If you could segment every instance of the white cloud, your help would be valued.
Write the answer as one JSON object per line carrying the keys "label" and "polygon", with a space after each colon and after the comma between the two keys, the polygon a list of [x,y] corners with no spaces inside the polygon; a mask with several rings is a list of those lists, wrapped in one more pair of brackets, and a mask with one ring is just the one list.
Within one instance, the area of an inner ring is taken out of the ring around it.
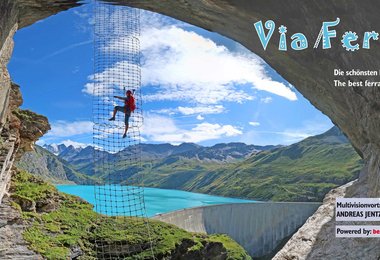
{"label": "white cloud", "polygon": [[46,144],[46,143],[43,139],[39,139],[36,143],[37,145],[42,146]]}
{"label": "white cloud", "polygon": [[160,114],[173,115],[179,113],[178,109],[176,108],[163,108],[165,109],[154,110],[150,110],[150,112]]}
{"label": "white cloud", "polygon": [[288,143],[293,143],[299,141],[308,137],[317,135],[322,133],[330,129],[333,125],[329,119],[323,120],[324,121],[313,119],[315,120],[307,120],[303,122],[301,127],[295,128],[289,128],[279,133],[286,137],[285,140]]}
{"label": "white cloud", "polygon": [[[230,102],[242,102],[255,98],[242,89],[242,85],[248,85],[255,89],[272,93],[293,101],[298,99],[294,91],[280,82],[272,80],[265,70],[263,61],[253,54],[231,52],[226,47],[218,45],[214,42],[194,32],[188,31],[178,25],[168,25],[167,18],[159,18],[163,16],[153,15],[154,23],[149,22],[147,27],[143,23],[141,37],[141,50],[143,54],[142,65],[143,85],[151,84],[159,87],[158,91],[145,97],[147,101],[171,100],[178,101],[185,101],[193,103],[206,105],[229,101]],[[128,76],[121,76],[119,71],[126,71],[125,67],[134,66],[125,61],[119,61],[118,63],[93,77],[105,89],[111,87],[116,82],[129,82],[123,79]],[[130,37],[113,38],[102,50],[122,53],[126,51],[124,43],[131,41]],[[91,83],[84,88],[86,92],[92,94]],[[148,14],[143,12],[145,19],[149,19]],[[116,13],[109,16],[121,16]]]}
{"label": "white cloud", "polygon": [[313,136],[313,134],[306,132],[302,131],[302,129],[293,129],[296,131],[283,130],[285,131],[249,131],[245,132],[240,141],[248,144],[263,145],[287,145],[295,143],[300,141],[308,137]]}
{"label": "white cloud", "polygon": [[148,100],[192,100],[196,95],[196,101],[205,104],[215,104],[222,101],[242,102],[253,98],[244,91],[236,89],[235,85],[249,84],[254,88],[282,96],[290,100],[297,100],[295,93],[282,83],[273,80],[266,74],[263,63],[255,55],[237,54],[230,51],[225,47],[217,45],[212,41],[202,36],[175,26],[166,26],[158,28],[150,28],[143,32],[141,39],[142,44],[141,48],[144,55],[143,66],[144,84],[149,83],[162,86],[161,95],[152,95],[147,97]]}
{"label": "white cloud", "polygon": [[80,9],[75,9],[73,12],[74,14],[83,19],[86,19],[90,17],[90,12],[88,12],[90,10],[86,10],[87,12],[83,11]]}
{"label": "white cloud", "polygon": [[66,137],[84,134],[92,134],[93,130],[93,123],[90,121],[77,121],[73,122],[61,121],[57,121],[51,124],[51,130],[45,135],[48,137]]}
{"label": "white cloud", "polygon": [[73,70],[72,71],[73,74],[77,74],[80,70],[80,66],[75,66]]}
{"label": "white cloud", "polygon": [[158,135],[164,133],[172,133],[179,130],[176,125],[174,121],[170,118],[162,116],[156,115],[147,114],[145,117],[144,124],[142,128],[142,133],[146,135],[151,136]]}
{"label": "white cloud", "polygon": [[224,112],[225,110],[225,108],[221,105],[216,105],[214,106],[207,106],[189,107],[178,107],[178,111],[183,114],[186,115],[191,115],[200,113],[203,114],[219,114]]}
{"label": "white cloud", "polygon": [[84,148],[93,144],[87,144],[74,141],[67,139],[69,140],[65,140],[60,143],[63,144],[68,147],[68,146],[72,146],[76,148]]}
{"label": "white cloud", "polygon": [[260,123],[258,122],[249,122],[250,125],[256,127],[256,126],[260,126]]}
{"label": "white cloud", "polygon": [[140,67],[135,64],[132,64],[127,61],[121,61],[114,64],[114,66],[108,68],[103,71],[89,76],[88,78],[91,82],[87,83],[82,91],[88,94],[108,98],[114,95],[121,93],[124,88],[129,89],[135,89],[139,84],[139,77],[132,78],[130,74],[126,72],[131,71],[139,71]]}
{"label": "white cloud", "polygon": [[204,120],[205,119],[202,115],[198,115],[197,118],[197,120]]}
{"label": "white cloud", "polygon": [[204,106],[184,107],[180,106],[177,108],[168,108],[157,110],[152,111],[152,112],[162,114],[174,115],[179,113],[185,115],[206,114],[218,114],[222,113],[226,110],[225,109],[223,105],[207,105],[209,106]]}
{"label": "white cloud", "polygon": [[294,128],[287,128],[283,130],[279,131],[249,131],[244,133],[241,137],[240,141],[250,144],[263,145],[276,145],[278,144],[287,145],[298,142],[306,138],[320,134],[330,129],[333,125],[329,119],[325,118],[316,118],[316,119],[304,121],[300,127]]}
{"label": "white cloud", "polygon": [[183,129],[178,127],[172,119],[166,117],[155,115],[147,115],[146,118],[145,123],[142,130],[142,134],[146,139],[150,141],[175,143],[190,142],[198,143],[204,141],[218,139],[224,137],[231,137],[235,136],[242,135],[242,131],[236,127],[231,125],[227,125],[213,124],[205,122],[197,124],[191,129]]}
{"label": "white cloud", "polygon": [[262,98],[261,97],[260,102],[267,104],[272,102],[273,101],[272,97],[264,97],[266,98]]}

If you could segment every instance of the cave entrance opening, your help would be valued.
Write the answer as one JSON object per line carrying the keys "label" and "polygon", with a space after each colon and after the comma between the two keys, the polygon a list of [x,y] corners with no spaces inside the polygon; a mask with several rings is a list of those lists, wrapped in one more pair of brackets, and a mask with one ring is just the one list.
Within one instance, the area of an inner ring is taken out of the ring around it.
{"label": "cave entrance opening", "polygon": [[[163,28],[152,27],[156,21],[144,25],[144,30],[150,25],[150,37],[145,37],[144,49],[151,56],[159,59],[153,60],[143,59],[145,70],[148,74],[150,83],[145,82],[147,86],[160,90],[153,93],[146,93],[147,101],[152,103],[167,102],[176,106],[167,108],[151,106],[149,111],[156,114],[149,118],[148,134],[144,136],[155,142],[167,140],[177,144],[181,141],[190,142],[203,142],[219,138],[235,137],[240,135],[243,127],[234,124],[245,119],[252,128],[264,126],[264,122],[259,122],[254,116],[249,120],[241,116],[248,113],[247,107],[239,111],[239,103],[248,103],[256,100],[261,105],[249,110],[259,111],[265,107],[278,102],[280,108],[284,103],[279,98],[291,103],[301,98],[295,90],[282,81],[272,71],[266,75],[266,67],[261,67],[258,59],[243,51],[243,56],[230,51],[240,49],[230,43],[225,43],[229,48],[219,45],[226,39],[218,39],[219,44],[197,34],[198,28],[193,28],[193,31],[187,32],[184,25],[166,24],[166,18],[158,24]],[[93,98],[93,89],[97,85],[102,87],[104,82],[96,81],[101,79],[114,80],[111,93],[118,95],[123,95],[122,86],[125,79],[115,75],[124,74],[124,70],[136,70],[135,61],[123,63],[123,59],[116,61],[117,55],[136,54],[136,49],[124,48],[124,42],[130,42],[131,47],[135,45],[136,39],[120,39],[126,35],[120,34],[113,34],[113,28],[102,28],[105,38],[100,42],[94,42],[102,51],[97,55],[110,55],[105,53],[112,51],[112,57],[105,60],[101,56],[93,62],[98,63],[99,69],[93,74],[83,90]],[[99,122],[97,126],[99,142],[105,142],[102,134],[114,136],[109,142],[119,142],[123,125],[122,119],[118,118],[120,125],[111,131],[107,130],[98,130],[106,128],[105,123]],[[81,46],[76,44],[67,49],[63,49],[43,58],[44,62]],[[107,103],[107,110],[99,105],[97,113],[106,116],[111,111],[114,105],[112,101]],[[173,121],[182,118],[192,118],[191,127],[186,129],[180,127],[190,125],[186,122],[177,124]],[[233,111],[224,122],[218,122],[220,115],[231,109]],[[51,113],[66,111],[73,108],[79,110],[75,105],[46,112]],[[242,89],[252,85],[256,86],[252,92],[248,93]],[[112,154],[123,148],[125,144],[119,143]],[[255,96],[259,91],[263,91],[271,96]],[[178,103],[180,99],[188,100],[187,106]],[[118,20],[124,20],[125,16],[117,13]],[[132,130],[130,139],[137,142]],[[301,106],[296,106],[292,109],[299,112]],[[279,112],[276,121],[285,115]],[[210,66],[203,66],[208,61],[213,61]],[[204,36],[214,37],[206,32],[202,32]],[[252,75],[252,71],[259,71],[259,75]],[[162,55],[166,53],[173,57],[169,58]],[[131,151],[131,158],[138,153]],[[233,106],[227,107],[227,103],[233,103]],[[76,129],[80,128],[81,124],[76,124]],[[299,134],[304,137],[310,133]],[[133,82],[128,88],[135,87]],[[136,124],[140,125],[141,121],[136,120]],[[228,66],[228,60],[234,66]],[[71,127],[62,127],[67,131]],[[65,92],[64,87],[60,87],[61,91]],[[67,138],[67,133],[60,134]],[[104,191],[98,191],[105,196]],[[191,66],[195,70],[191,73]],[[264,86],[277,86],[268,88]],[[114,174],[111,179],[118,176]],[[238,83],[238,88],[233,84]],[[96,95],[95,100],[100,98]],[[261,132],[271,132],[265,130]],[[114,94],[106,93],[111,96]]]}
{"label": "cave entrance opening", "polygon": [[[223,37],[160,15],[142,11],[141,57],[143,78],[139,79],[144,87],[145,95],[145,127],[141,130],[144,139],[156,143],[168,142],[173,144],[188,143],[200,143],[207,146],[215,144],[217,139],[226,142],[247,142],[261,145],[272,144],[288,144],[328,129],[332,124],[291,86],[259,59],[241,46]],[[92,143],[93,123],[89,121],[92,112],[89,108],[94,96],[94,85],[104,86],[100,79],[113,79],[110,95],[123,95],[123,88],[132,88],[135,83],[124,86],[120,82],[128,79],[114,76],[121,71],[140,69],[131,65],[135,61],[125,62],[120,58],[127,52],[134,53],[133,46],[136,40],[123,39],[124,35],[108,18],[114,16],[117,21],[125,21],[125,16],[117,12],[101,17],[111,23],[107,28],[100,28],[105,35],[104,40],[93,43],[91,36],[92,30],[87,29],[94,24],[94,17],[90,16],[93,7],[80,7],[54,17],[23,30],[30,41],[20,42],[16,36],[16,64],[22,66],[11,65],[12,74],[17,78],[22,78],[21,73],[29,74],[27,80],[21,80],[21,86],[35,85],[39,88],[25,88],[26,106],[47,116],[52,122],[52,130],[45,139],[48,143],[63,142],[77,146]],[[94,43],[94,48],[102,49],[103,53],[111,53],[107,60],[93,60],[100,65],[95,73],[84,64],[85,59],[92,67],[93,49],[88,46]],[[118,124],[110,135],[119,141],[124,126],[123,115],[119,113]],[[103,119],[108,118],[115,105],[111,99],[106,108],[99,106],[97,112]],[[26,53],[20,49],[30,50],[30,57],[35,59],[32,63],[23,58]],[[63,29],[62,35],[51,34],[56,28]],[[135,112],[136,125],[140,125],[142,121]],[[111,153],[113,154],[124,147],[122,143]],[[205,168],[198,167],[195,173],[201,173]],[[171,188],[177,188],[169,180],[167,185]],[[40,35],[40,41],[35,40],[32,35]],[[132,49],[123,48],[123,44],[130,45]],[[52,86],[56,84],[59,94]],[[250,193],[245,189],[244,197]],[[38,46],[45,46],[43,52]],[[280,125],[282,129],[277,128],[272,125]],[[296,191],[293,186],[289,193]],[[42,42],[49,40],[48,44]],[[154,185],[153,181],[148,185]]]}

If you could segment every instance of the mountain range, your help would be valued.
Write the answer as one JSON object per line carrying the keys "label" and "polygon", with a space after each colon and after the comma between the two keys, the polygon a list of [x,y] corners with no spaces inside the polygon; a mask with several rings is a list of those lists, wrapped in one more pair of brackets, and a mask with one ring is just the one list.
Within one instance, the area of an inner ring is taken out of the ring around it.
{"label": "mountain range", "polygon": [[25,170],[31,173],[51,182],[55,184],[91,184],[100,183],[100,181],[87,175],[81,173],[75,170],[73,166],[63,159],[59,157],[47,150],[37,145],[36,144],[34,152],[26,152],[18,162],[17,162],[16,166],[21,169]]}
{"label": "mountain range", "polygon": [[[179,145],[173,145],[168,143],[162,144],[143,144],[138,144],[138,148],[141,153],[141,158],[143,161],[148,160],[153,160],[162,159],[166,157],[177,155],[191,159],[192,158],[196,158],[200,160],[211,161],[228,162],[233,160],[246,158],[255,153],[280,147],[271,145],[265,146],[248,145],[243,143],[223,143],[208,147],[201,146],[193,143],[183,143]],[[96,152],[93,146],[81,147],[75,147],[72,145],[67,146],[63,144],[56,145],[55,143],[41,147],[47,150],[63,159],[71,162],[89,158],[95,152]],[[130,149],[125,149],[115,155],[118,156],[128,155]]]}
{"label": "mountain range", "polygon": [[[346,138],[336,126],[323,134],[307,138],[300,142],[287,146],[263,146],[247,145],[243,143],[224,143],[206,147],[191,143],[184,143],[180,145],[162,144],[142,144],[127,148],[115,154],[111,154],[97,149],[91,146],[85,148],[61,145],[47,145],[43,147],[37,147],[36,151],[26,154],[18,164],[30,172],[52,180],[56,183],[62,181],[91,184],[108,179],[116,180],[115,176],[120,176],[117,182],[126,183],[132,178],[144,179],[144,186],[162,188],[177,189],[233,197],[264,200],[289,201],[321,201],[326,192],[338,186],[357,178],[362,164],[361,160]],[[43,171],[32,162],[43,158]],[[137,158],[137,154],[141,154],[141,161],[136,164],[130,163],[131,158]],[[100,164],[94,162],[94,155],[102,159]]]}

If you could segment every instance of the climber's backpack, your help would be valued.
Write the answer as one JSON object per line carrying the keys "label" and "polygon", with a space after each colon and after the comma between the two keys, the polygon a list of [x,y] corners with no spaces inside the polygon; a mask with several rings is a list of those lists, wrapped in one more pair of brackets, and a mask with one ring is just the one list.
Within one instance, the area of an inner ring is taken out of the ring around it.
{"label": "climber's backpack", "polygon": [[128,106],[130,111],[133,112],[134,112],[134,111],[136,108],[135,100],[133,96],[131,94],[128,99],[128,101],[126,105]]}

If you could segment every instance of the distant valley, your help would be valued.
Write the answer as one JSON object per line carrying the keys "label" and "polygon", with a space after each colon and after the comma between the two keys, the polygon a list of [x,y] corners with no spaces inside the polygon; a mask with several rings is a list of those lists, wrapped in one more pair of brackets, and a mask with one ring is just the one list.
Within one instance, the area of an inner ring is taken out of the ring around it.
{"label": "distant valley", "polygon": [[[326,192],[337,186],[344,184],[356,178],[361,168],[361,160],[347,140],[338,128],[334,127],[322,135],[314,136],[289,146],[258,146],[239,143],[218,144],[211,147],[206,147],[191,143],[186,143],[176,146],[169,144],[141,144],[137,147],[129,147],[115,154],[110,154],[99,151],[90,146],[84,148],[62,145],[46,145],[42,147],[36,147],[36,151],[25,154],[19,162],[19,167],[55,183],[67,183],[90,184],[99,183],[107,177],[98,170],[99,165],[93,163],[94,153],[101,153],[106,163],[110,164],[112,171],[107,174],[118,174],[122,173],[129,177],[133,176],[143,178],[145,186],[161,188],[176,189],[232,197],[264,200],[287,201],[321,201]],[[141,153],[141,164],[127,166],[123,161],[133,156],[137,148]]]}

